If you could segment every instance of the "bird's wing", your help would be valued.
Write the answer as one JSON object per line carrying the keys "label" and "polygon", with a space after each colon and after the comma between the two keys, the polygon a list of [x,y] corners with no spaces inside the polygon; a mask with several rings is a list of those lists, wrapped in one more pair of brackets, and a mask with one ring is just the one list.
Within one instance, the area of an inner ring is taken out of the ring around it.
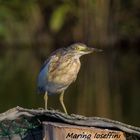
{"label": "bird's wing", "polygon": [[58,68],[61,63],[61,60],[65,53],[66,53],[65,48],[62,48],[60,49],[55,52],[54,53],[51,57],[49,62],[49,66],[48,69],[49,67],[48,72],[50,73],[54,71]]}
{"label": "bird's wing", "polygon": [[48,67],[48,73],[54,71],[60,63],[60,59],[62,55],[63,57],[63,55],[66,51],[65,52],[65,48],[60,48],[62,49],[59,49],[52,53],[50,57],[44,62],[43,67],[42,65],[40,72],[46,65],[50,65]]}

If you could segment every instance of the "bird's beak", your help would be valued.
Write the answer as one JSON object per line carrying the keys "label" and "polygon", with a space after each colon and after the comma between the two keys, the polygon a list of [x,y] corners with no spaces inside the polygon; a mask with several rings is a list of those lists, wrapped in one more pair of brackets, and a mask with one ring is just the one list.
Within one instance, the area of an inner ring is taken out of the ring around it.
{"label": "bird's beak", "polygon": [[87,47],[85,51],[85,53],[100,52],[104,51],[100,49]]}
{"label": "bird's beak", "polygon": [[93,50],[93,52],[102,52],[104,50],[96,48],[92,48]]}

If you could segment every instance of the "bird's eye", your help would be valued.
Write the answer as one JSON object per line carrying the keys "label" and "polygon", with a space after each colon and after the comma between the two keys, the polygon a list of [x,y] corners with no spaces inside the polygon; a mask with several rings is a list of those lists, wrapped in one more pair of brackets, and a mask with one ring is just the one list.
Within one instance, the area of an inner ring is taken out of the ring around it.
{"label": "bird's eye", "polygon": [[78,46],[75,47],[76,50],[80,50],[80,47]]}

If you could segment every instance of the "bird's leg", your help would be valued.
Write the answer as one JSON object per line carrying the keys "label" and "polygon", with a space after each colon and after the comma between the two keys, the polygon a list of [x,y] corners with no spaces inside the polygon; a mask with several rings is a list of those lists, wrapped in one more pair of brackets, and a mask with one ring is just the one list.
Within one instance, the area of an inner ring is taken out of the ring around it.
{"label": "bird's leg", "polygon": [[60,95],[59,99],[61,104],[63,108],[65,113],[68,114],[65,106],[63,100],[64,94],[64,90]]}
{"label": "bird's leg", "polygon": [[44,97],[45,103],[45,110],[47,110],[47,106],[48,98],[48,94],[46,90]]}

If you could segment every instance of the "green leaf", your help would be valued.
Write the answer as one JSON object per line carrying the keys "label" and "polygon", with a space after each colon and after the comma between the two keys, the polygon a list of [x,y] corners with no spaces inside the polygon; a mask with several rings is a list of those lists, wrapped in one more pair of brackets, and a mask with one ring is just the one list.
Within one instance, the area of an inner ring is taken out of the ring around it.
{"label": "green leaf", "polygon": [[70,5],[66,4],[64,4],[60,6],[54,11],[50,20],[50,29],[55,32],[57,32],[61,29],[65,22],[67,13],[70,11]]}

